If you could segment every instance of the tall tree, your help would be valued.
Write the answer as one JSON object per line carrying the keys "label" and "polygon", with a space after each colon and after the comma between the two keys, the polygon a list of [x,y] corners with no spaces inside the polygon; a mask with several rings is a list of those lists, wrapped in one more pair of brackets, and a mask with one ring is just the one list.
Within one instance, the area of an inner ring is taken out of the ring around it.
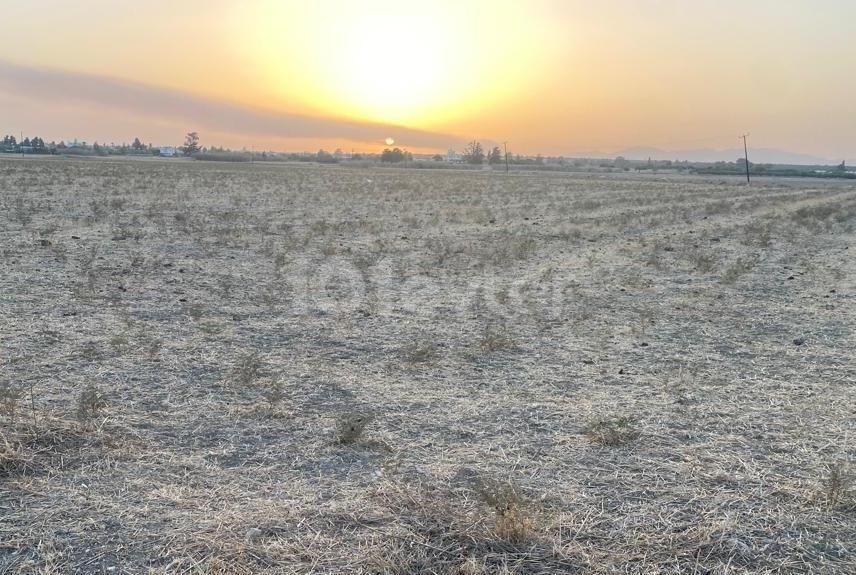
{"label": "tall tree", "polygon": [[145,149],[145,145],[141,142],[139,138],[135,138],[132,144],[132,148],[136,151],[140,151]]}
{"label": "tall tree", "polygon": [[185,156],[191,156],[196,153],[200,152],[199,135],[197,132],[189,132],[186,136],[184,145],[179,148]]}
{"label": "tall tree", "polygon": [[479,165],[484,163],[485,155],[481,144],[477,141],[474,140],[468,144],[464,151],[463,155],[464,161],[470,164]]}
{"label": "tall tree", "polygon": [[502,153],[499,147],[495,146],[491,151],[488,156],[488,160],[489,164],[493,165],[502,163],[503,159]]}

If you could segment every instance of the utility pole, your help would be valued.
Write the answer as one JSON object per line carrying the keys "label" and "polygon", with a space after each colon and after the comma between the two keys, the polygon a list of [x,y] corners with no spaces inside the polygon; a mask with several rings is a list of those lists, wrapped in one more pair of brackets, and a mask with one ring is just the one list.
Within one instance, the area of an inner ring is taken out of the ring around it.
{"label": "utility pole", "polygon": [[744,134],[742,137],[744,145],[745,162],[746,172],[747,185],[751,184],[750,177],[750,169],[748,155],[748,151],[747,138],[749,134]]}
{"label": "utility pole", "polygon": [[503,143],[504,147],[504,153],[506,173],[510,172],[509,171],[508,155],[507,146],[508,141],[504,141]]}

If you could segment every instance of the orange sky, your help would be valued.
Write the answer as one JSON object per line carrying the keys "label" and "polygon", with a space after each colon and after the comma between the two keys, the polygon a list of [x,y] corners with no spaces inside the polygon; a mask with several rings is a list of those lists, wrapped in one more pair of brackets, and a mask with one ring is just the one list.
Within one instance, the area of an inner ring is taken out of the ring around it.
{"label": "orange sky", "polygon": [[136,136],[155,143],[176,143],[191,128],[202,133],[203,143],[288,150],[345,149],[379,150],[386,133],[397,136],[398,143],[415,150],[460,149],[467,138],[511,142],[512,152],[549,154],[612,153],[635,145],[667,149],[736,148],[738,135],[749,131],[755,146],[784,149],[834,159],[856,160],[856,40],[856,1],[751,0],[473,1],[440,0],[416,3],[402,1],[167,0],[41,0],[37,2],[0,1],[0,132],[42,134],[46,139],[129,140]]}

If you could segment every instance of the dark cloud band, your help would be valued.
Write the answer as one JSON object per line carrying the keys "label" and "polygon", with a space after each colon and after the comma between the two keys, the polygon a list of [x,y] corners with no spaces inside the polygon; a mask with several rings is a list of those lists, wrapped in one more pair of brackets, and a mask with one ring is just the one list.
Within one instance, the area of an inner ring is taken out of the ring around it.
{"label": "dark cloud band", "polygon": [[22,66],[0,61],[0,90],[42,100],[77,101],[111,108],[142,116],[174,119],[198,130],[207,129],[226,133],[254,135],[277,138],[338,138],[357,142],[382,141],[389,136],[404,146],[444,149],[461,139],[454,136],[387,124],[318,117],[261,110],[204,98],[173,90],[101,76]]}

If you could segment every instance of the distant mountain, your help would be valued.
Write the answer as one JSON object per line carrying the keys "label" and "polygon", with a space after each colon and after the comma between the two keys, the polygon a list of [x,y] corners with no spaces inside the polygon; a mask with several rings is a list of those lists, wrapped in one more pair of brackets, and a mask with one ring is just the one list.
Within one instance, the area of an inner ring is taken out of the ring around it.
{"label": "distant mountain", "polygon": [[[721,150],[713,149],[665,150],[647,147],[632,147],[624,150],[616,154],[632,160],[645,160],[649,158],[664,160],[675,160],[695,162],[712,162],[721,161],[732,162],[744,156],[744,149],[738,148]],[[838,164],[841,160],[836,160],[770,148],[750,148],[749,156],[752,163],[761,163],[802,165],[827,165]]]}

